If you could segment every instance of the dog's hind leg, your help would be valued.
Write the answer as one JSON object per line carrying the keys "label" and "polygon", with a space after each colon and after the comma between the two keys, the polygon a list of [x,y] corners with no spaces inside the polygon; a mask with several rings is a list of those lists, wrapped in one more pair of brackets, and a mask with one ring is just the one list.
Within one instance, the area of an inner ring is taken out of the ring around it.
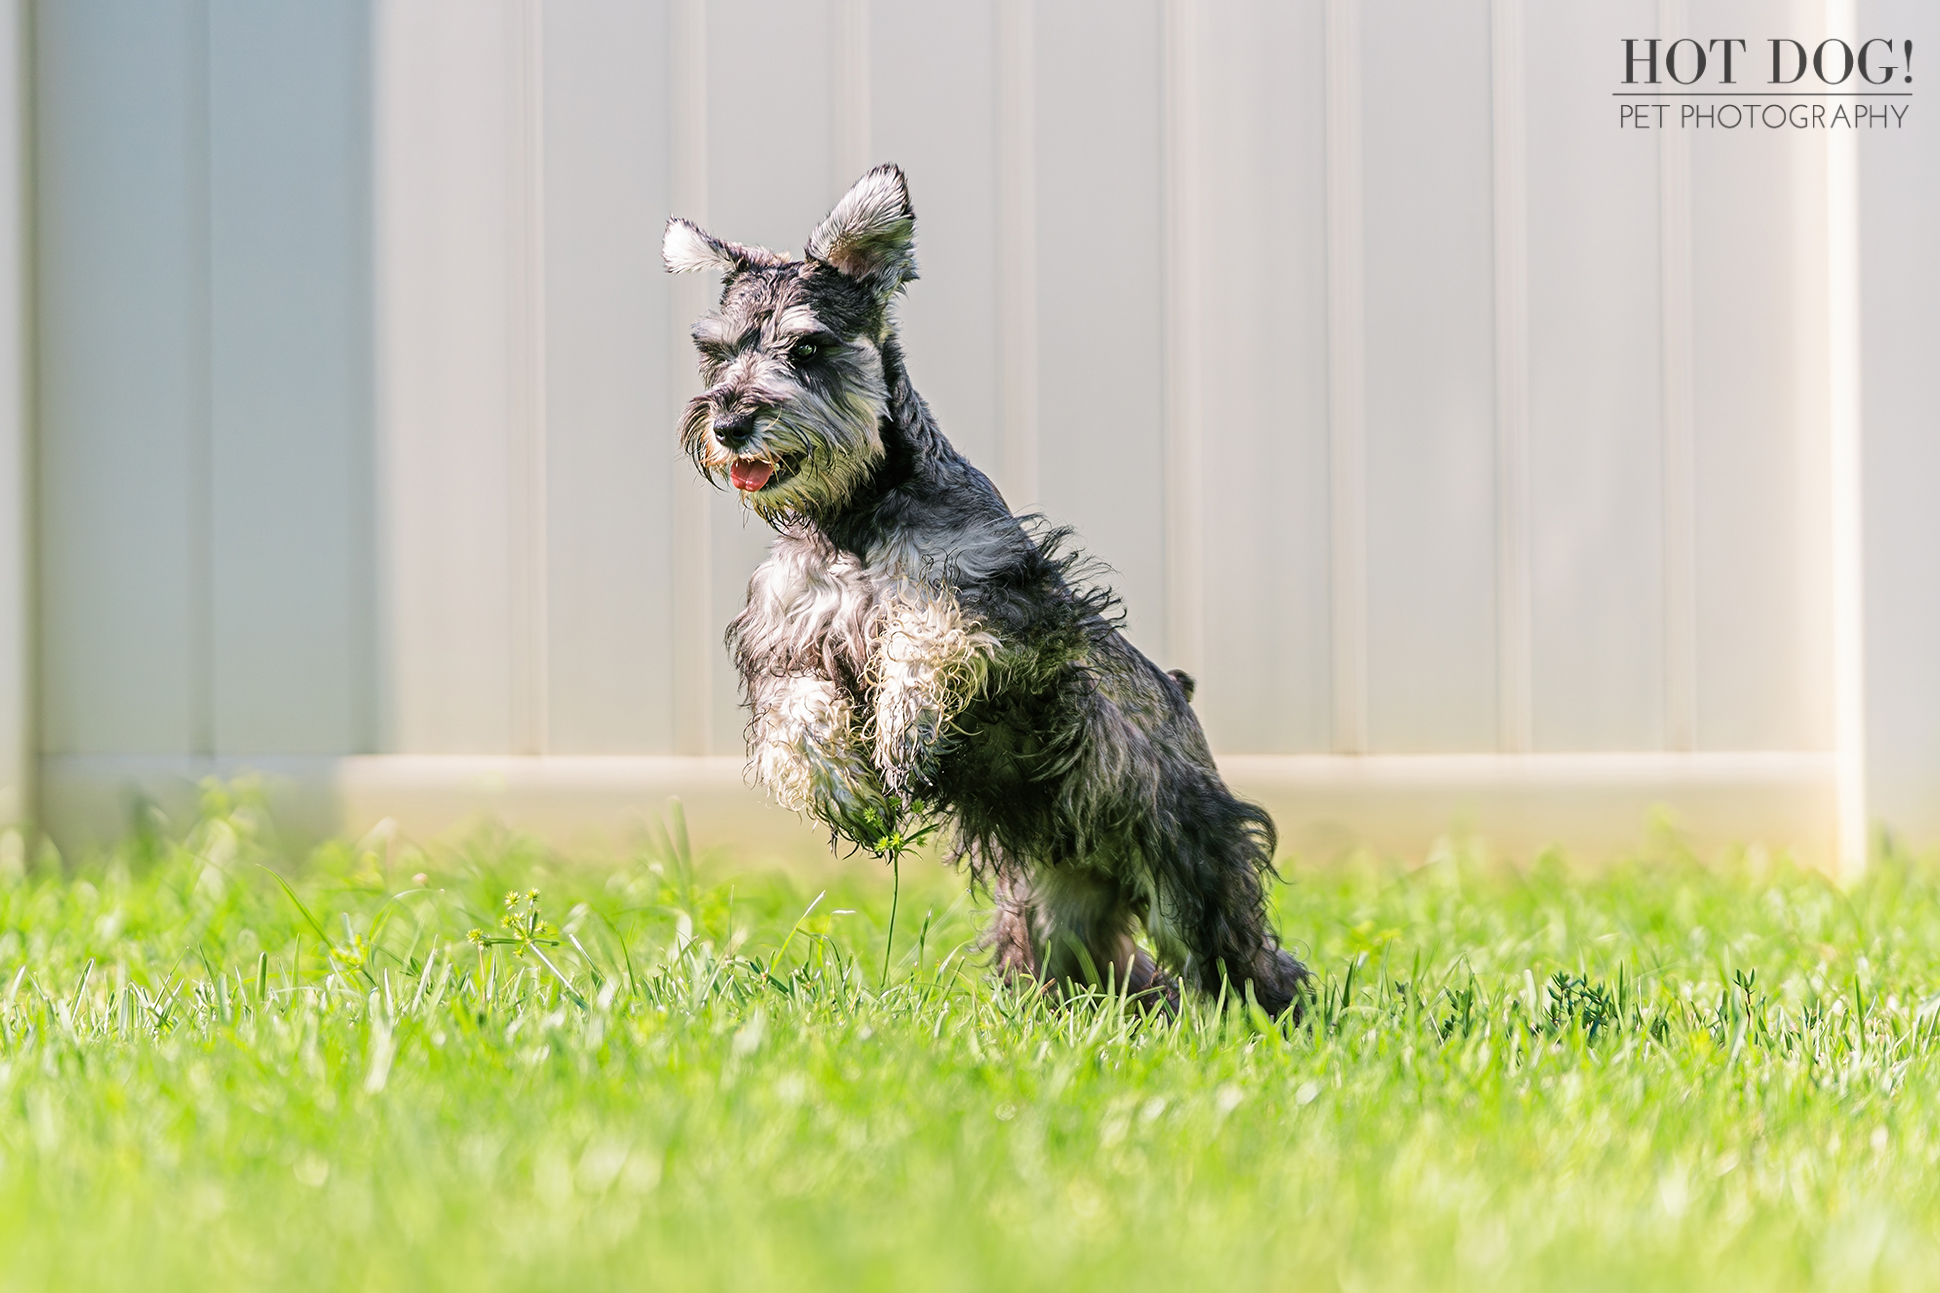
{"label": "dog's hind leg", "polygon": [[1001,867],[993,884],[995,911],[982,943],[992,952],[994,967],[1005,981],[1035,980],[1060,997],[1075,988],[1093,987],[1136,992],[1153,989],[1165,975],[1131,937],[1137,916],[1125,902],[1117,881],[1106,874],[1073,866],[1040,869],[1032,876],[1012,864]]}
{"label": "dog's hind leg", "polygon": [[1149,921],[1148,932],[1160,949],[1162,963],[1210,996],[1225,990],[1230,999],[1240,999],[1250,992],[1255,1002],[1270,1016],[1300,1018],[1303,987],[1310,975],[1305,966],[1279,945],[1263,917],[1242,903],[1227,906],[1224,902],[1206,903],[1199,912],[1191,912],[1195,899],[1204,904],[1205,894],[1167,902],[1168,912]]}
{"label": "dog's hind leg", "polygon": [[1146,1008],[1172,1010],[1179,1004],[1177,983],[1135,939],[1144,905],[1113,874],[1098,868],[1070,864],[1042,868],[1034,874],[1029,914],[1031,943],[1040,977],[1063,992],[1089,988],[1127,996]]}
{"label": "dog's hind leg", "polygon": [[1101,871],[1068,864],[1041,868],[1034,877],[1037,897],[1034,932],[1046,978],[1070,987],[1123,985],[1133,963],[1135,948],[1128,925],[1126,906],[1116,879]]}
{"label": "dog's hind leg", "polygon": [[1149,1009],[1159,1010],[1169,1015],[1176,1014],[1180,1004],[1180,990],[1178,982],[1144,947],[1135,947],[1133,961],[1124,983],[1124,991],[1133,1001]]}
{"label": "dog's hind leg", "polygon": [[992,953],[993,967],[1002,980],[1013,985],[1025,980],[1036,981],[1040,976],[1038,959],[1032,933],[1034,901],[1028,879],[1022,872],[1008,865],[999,865],[992,887],[995,911],[982,937],[982,946]]}
{"label": "dog's hind leg", "polygon": [[1147,916],[1148,928],[1165,962],[1204,991],[1217,994],[1223,984],[1235,998],[1247,992],[1271,1017],[1298,1016],[1309,971],[1280,946],[1268,920],[1266,888],[1274,837],[1271,821],[1262,810],[1238,800],[1214,779],[1179,804],[1176,829],[1147,842],[1159,898]]}

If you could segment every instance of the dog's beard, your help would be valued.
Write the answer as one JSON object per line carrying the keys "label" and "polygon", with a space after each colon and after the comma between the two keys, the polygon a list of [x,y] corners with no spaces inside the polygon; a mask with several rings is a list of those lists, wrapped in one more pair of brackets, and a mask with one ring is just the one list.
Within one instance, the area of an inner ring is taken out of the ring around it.
{"label": "dog's beard", "polygon": [[[682,425],[682,444],[699,471],[715,484],[735,490],[740,499],[767,522],[780,523],[795,515],[825,515],[842,509],[884,456],[880,425],[885,403],[877,392],[849,387],[832,397],[798,387],[757,420],[754,438],[739,451],[729,449],[713,435],[713,409],[704,395],[689,403]],[[762,463],[772,470],[754,490],[739,488],[740,481],[760,476]]]}

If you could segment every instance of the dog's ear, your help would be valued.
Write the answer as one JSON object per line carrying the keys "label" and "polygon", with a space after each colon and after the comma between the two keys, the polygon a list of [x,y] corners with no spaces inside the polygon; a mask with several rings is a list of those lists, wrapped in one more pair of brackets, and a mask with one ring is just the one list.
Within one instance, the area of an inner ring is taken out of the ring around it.
{"label": "dog's ear", "polygon": [[872,169],[849,190],[811,237],[806,250],[809,257],[822,261],[870,289],[880,300],[885,300],[916,275],[913,253],[914,217],[903,172],[891,163]]}
{"label": "dog's ear", "polygon": [[679,273],[715,270],[730,274],[754,267],[773,267],[786,263],[786,258],[764,248],[747,246],[718,239],[687,220],[672,216],[668,221],[663,240],[663,261],[670,272]]}

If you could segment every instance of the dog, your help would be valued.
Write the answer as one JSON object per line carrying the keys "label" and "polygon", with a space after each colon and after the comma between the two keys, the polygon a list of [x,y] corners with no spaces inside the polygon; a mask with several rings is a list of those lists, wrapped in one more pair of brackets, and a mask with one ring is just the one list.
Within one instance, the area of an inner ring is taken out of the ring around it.
{"label": "dog", "polygon": [[670,272],[720,272],[721,302],[692,329],[705,391],[685,407],[680,446],[708,480],[731,489],[778,533],[726,635],[749,714],[750,773],[784,806],[812,815],[839,836],[880,853],[892,832],[916,820],[954,822],[953,855],[994,898],[985,942],[1001,975],[1061,993],[1098,987],[1176,1011],[1180,985],[1250,995],[1270,1015],[1297,1014],[1308,971],[1278,943],[1265,910],[1276,835],[1270,816],[1225,787],[1191,706],[1192,679],[1159,669],[1121,634],[1119,606],[1064,530],[1012,513],[993,483],[950,445],[909,380],[892,309],[915,273],[913,211],[902,170],[887,164],[863,175],[814,232],[800,258],[723,240],[676,216],[666,226],[662,255]]}

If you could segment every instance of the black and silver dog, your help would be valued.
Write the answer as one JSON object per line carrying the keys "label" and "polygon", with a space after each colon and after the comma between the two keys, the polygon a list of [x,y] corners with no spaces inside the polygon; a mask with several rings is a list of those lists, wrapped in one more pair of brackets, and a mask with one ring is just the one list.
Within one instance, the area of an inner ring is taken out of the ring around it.
{"label": "black and silver dog", "polygon": [[[901,170],[887,165],[864,175],[813,234],[801,259],[718,239],[680,218],[669,221],[662,252],[669,270],[723,273],[721,305],[693,328],[707,390],[687,407],[681,445],[709,479],[730,484],[779,534],[728,634],[750,713],[751,770],[779,801],[870,847],[911,811],[947,814],[956,823],[956,855],[991,885],[997,910],[986,940],[1006,977],[1109,987],[1175,1006],[1178,978],[1212,992],[1226,979],[1276,1016],[1296,1006],[1307,971],[1277,943],[1264,909],[1276,832],[1266,812],[1233,796],[1222,782],[1189,702],[1191,679],[1159,670],[1120,634],[1113,596],[1091,585],[1066,533],[1013,515],[992,483],[949,445],[909,381],[896,335],[891,304],[914,273],[914,216]],[[1135,941],[1142,926],[1158,958]]]}

